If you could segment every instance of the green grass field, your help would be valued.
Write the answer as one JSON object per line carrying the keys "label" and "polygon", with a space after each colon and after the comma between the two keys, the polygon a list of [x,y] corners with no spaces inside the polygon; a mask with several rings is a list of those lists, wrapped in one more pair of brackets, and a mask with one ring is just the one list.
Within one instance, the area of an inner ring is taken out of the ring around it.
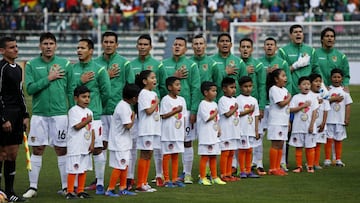
{"label": "green grass field", "polygon": [[[135,196],[114,198],[102,196],[96,196],[93,192],[89,192],[94,198],[86,200],[70,200],[77,202],[129,202],[133,203],[152,202],[169,202],[173,203],[182,202],[202,202],[206,203],[215,202],[222,202],[226,203],[235,202],[329,202],[358,202],[360,193],[360,176],[358,170],[360,167],[360,149],[359,145],[360,141],[360,125],[358,126],[360,118],[360,86],[351,86],[350,90],[354,102],[351,108],[351,122],[348,128],[348,137],[344,142],[342,160],[346,163],[346,167],[342,168],[331,167],[316,171],[313,175],[305,172],[298,174],[294,174],[290,172],[288,176],[282,177],[267,176],[257,179],[245,179],[238,182],[233,182],[223,186],[217,185],[207,187],[196,184],[188,185],[184,188],[160,188],[156,193],[142,193]],[[41,203],[47,203],[66,202],[65,198],[56,194],[56,191],[60,189],[60,179],[58,173],[56,156],[52,149],[48,148],[45,153],[39,182],[38,197],[28,200],[28,202]],[[29,184],[28,177],[25,165],[25,155],[23,149],[21,145],[21,151],[18,156],[15,189],[20,196],[27,188]],[[269,142],[265,140],[264,159],[265,168],[268,168],[268,154]],[[294,149],[291,148],[289,156],[290,164],[290,168],[295,167],[295,160]],[[193,177],[196,177],[198,173],[198,159],[196,159],[193,169]],[[106,167],[105,183],[109,181],[111,168]],[[89,171],[87,177],[87,182],[93,181],[94,177],[93,171]],[[154,177],[154,168],[150,172],[149,178]],[[323,147],[321,161],[323,161]]]}

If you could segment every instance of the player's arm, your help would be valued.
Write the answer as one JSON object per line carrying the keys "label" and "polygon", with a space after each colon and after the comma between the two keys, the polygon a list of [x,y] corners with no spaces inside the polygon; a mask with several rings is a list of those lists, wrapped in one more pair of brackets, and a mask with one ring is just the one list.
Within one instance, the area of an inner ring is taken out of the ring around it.
{"label": "player's arm", "polygon": [[45,77],[40,79],[35,79],[33,76],[33,71],[34,67],[32,66],[31,62],[27,62],[25,68],[25,82],[26,90],[29,95],[33,95],[40,92],[41,91],[49,86],[50,82],[48,78],[49,77]]}
{"label": "player's arm", "polygon": [[134,124],[135,116],[135,112],[132,112],[131,117],[131,122],[126,124],[124,124],[124,128],[128,130],[132,128]]}
{"label": "player's arm", "polygon": [[233,109],[232,107],[228,112],[224,113],[224,116],[227,118],[231,117],[238,109],[238,105],[236,102]]}
{"label": "player's arm", "polygon": [[190,112],[191,112],[190,119],[190,123],[193,124],[196,122],[196,116],[199,104],[201,100],[200,87],[200,75],[198,69],[197,64],[193,62],[191,65],[191,73],[189,79],[191,95],[191,99]]}
{"label": "player's arm", "polygon": [[126,61],[124,64],[125,69],[126,81],[129,84],[131,84],[135,82],[135,75],[130,63],[130,61]]}
{"label": "player's arm", "polygon": [[167,92],[166,82],[167,74],[164,68],[162,63],[160,63],[158,67],[158,73],[157,78],[158,76],[158,89],[160,94],[160,98],[162,98],[167,95],[168,90]]}
{"label": "player's arm", "polygon": [[86,126],[88,124],[92,121],[92,115],[88,114],[87,113],[86,119],[85,119],[73,126],[75,130],[79,130]]}
{"label": "player's arm", "polygon": [[286,106],[290,103],[291,99],[291,95],[292,94],[288,93],[287,97],[282,101],[276,103],[280,108],[281,106],[281,108]]}
{"label": "player's arm", "polygon": [[243,110],[245,111],[240,111],[239,116],[242,117],[253,112],[254,112],[255,108],[255,105],[250,105],[250,108],[246,109]]}
{"label": "player's arm", "polygon": [[295,113],[296,113],[307,107],[308,107],[312,104],[311,103],[310,101],[307,101],[297,106],[293,105],[290,105],[293,107],[290,107],[290,112]]}
{"label": "player's arm", "polygon": [[267,74],[265,69],[262,63],[259,63],[256,67],[257,78],[258,86],[258,91],[259,99],[258,97],[259,103],[259,107],[262,112],[265,108],[266,104],[266,78]]}
{"label": "player's arm", "polygon": [[182,108],[184,108],[180,105],[176,107],[172,109],[173,110],[169,112],[161,115],[162,120],[163,119],[166,119],[171,117],[176,114],[182,112]]}
{"label": "player's arm", "polygon": [[260,139],[260,136],[258,131],[259,127],[259,116],[255,116],[255,130],[256,140]]}
{"label": "player's arm", "polygon": [[156,97],[155,102],[151,103],[151,106],[149,108],[145,109],[145,113],[148,115],[150,115],[157,109],[159,104],[159,101],[158,97]]}
{"label": "player's arm", "polygon": [[207,122],[209,122],[213,120],[217,117],[218,113],[218,111],[216,108],[215,111],[214,109],[212,113],[211,113],[209,117],[206,121]]}
{"label": "player's arm", "polygon": [[311,117],[310,123],[308,131],[309,133],[313,133],[314,131],[314,129],[313,129],[316,118],[317,113],[315,108],[312,112]]}
{"label": "player's arm", "polygon": [[89,148],[89,152],[92,153],[94,152],[95,146],[94,148],[95,142],[95,132],[93,128],[91,131],[91,142]]}
{"label": "player's arm", "polygon": [[341,63],[342,62],[341,66],[343,71],[344,76],[343,79],[343,84],[345,87],[343,88],[347,91],[345,92],[349,92],[349,88],[348,88],[350,80],[350,70],[348,60],[345,54],[343,54],[341,58],[342,59]]}
{"label": "player's arm", "polygon": [[318,126],[319,130],[319,132],[323,132],[324,129],[326,124],[328,113],[328,111],[323,111],[323,116],[321,124]]}
{"label": "player's arm", "polygon": [[98,80],[99,80],[98,82],[100,86],[99,88],[100,90],[100,94],[103,106],[106,106],[106,104],[110,98],[111,92],[111,86],[110,79],[108,75],[105,67],[103,67],[98,70],[99,77]]}
{"label": "player's arm", "polygon": [[73,69],[73,65],[69,62],[68,62],[65,67],[66,71],[67,82],[66,86],[66,90],[65,90],[67,95],[68,101],[68,108],[71,109],[69,108],[75,105],[75,103],[73,94],[75,87],[76,89],[76,84],[72,81],[74,81]]}

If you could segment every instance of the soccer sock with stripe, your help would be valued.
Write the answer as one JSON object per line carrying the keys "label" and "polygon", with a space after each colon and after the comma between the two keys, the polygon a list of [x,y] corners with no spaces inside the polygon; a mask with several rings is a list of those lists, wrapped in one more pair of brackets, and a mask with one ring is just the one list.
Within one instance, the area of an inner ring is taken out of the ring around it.
{"label": "soccer sock with stripe", "polygon": [[5,188],[5,192],[6,194],[10,194],[14,192],[13,189],[14,182],[16,171],[16,161],[12,161],[6,160],[4,162],[4,170]]}

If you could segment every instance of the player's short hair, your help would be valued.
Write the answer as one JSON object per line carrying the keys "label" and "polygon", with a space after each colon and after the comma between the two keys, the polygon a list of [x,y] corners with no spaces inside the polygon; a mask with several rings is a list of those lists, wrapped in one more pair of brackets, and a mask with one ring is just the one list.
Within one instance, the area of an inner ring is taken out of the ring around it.
{"label": "player's short hair", "polygon": [[181,40],[185,42],[185,48],[187,45],[187,40],[183,37],[176,37],[175,40]]}
{"label": "player's short hair", "polygon": [[193,39],[200,39],[201,38],[205,40],[206,42],[206,40],[203,34],[198,34],[194,36]]}
{"label": "player's short hair", "polygon": [[6,44],[7,42],[11,42],[16,41],[16,39],[12,37],[6,36],[5,37],[1,37],[0,40],[0,48],[6,48]]}
{"label": "player's short hair", "polygon": [[80,38],[79,42],[87,42],[89,50],[90,49],[94,49],[94,44],[92,40],[85,38],[81,39]]}
{"label": "player's short hair", "polygon": [[111,31],[107,31],[103,33],[101,39],[102,43],[105,37],[114,36],[115,37],[115,41],[117,44],[118,40],[118,37],[116,33]]}
{"label": "player's short hair", "polygon": [[202,81],[201,87],[201,91],[203,95],[205,95],[205,91],[209,91],[211,87],[216,87],[216,84],[214,82],[208,81],[204,81],[203,83]]}
{"label": "player's short hair", "polygon": [[139,86],[138,85],[131,83],[133,84],[126,84],[123,89],[123,98],[126,99],[131,99],[135,97],[139,97],[138,96],[141,90]]}
{"label": "player's short hair", "polygon": [[324,37],[327,31],[328,33],[329,31],[333,33],[334,34],[334,38],[336,38],[336,33],[334,29],[329,27],[327,27],[321,31],[320,39],[322,40]]}
{"label": "player's short hair", "polygon": [[296,28],[301,28],[303,31],[303,27],[299,24],[295,24],[291,26],[289,30],[289,32],[291,35]]}
{"label": "player's short hair", "polygon": [[244,38],[240,40],[239,44],[240,46],[242,42],[247,41],[251,43],[251,46],[253,46],[253,40],[249,38]]}
{"label": "player's short hair", "polygon": [[174,76],[171,76],[167,78],[166,81],[166,86],[169,91],[169,88],[168,87],[174,84],[175,81],[179,80],[180,82],[180,79],[179,78]]}
{"label": "player's short hair", "polygon": [[221,85],[222,87],[226,87],[235,83],[236,83],[235,79],[234,79],[230,77],[227,77],[223,78]]}
{"label": "player's short hair", "polygon": [[249,82],[253,82],[250,76],[242,76],[239,80],[239,86],[241,86],[246,83]]}
{"label": "player's short hair", "polygon": [[298,84],[299,86],[302,82],[308,80],[306,81],[311,81],[309,77],[310,76],[303,76],[298,79]]}
{"label": "player's short hair", "polygon": [[222,33],[220,34],[219,34],[217,38],[217,42],[219,42],[221,37],[225,36],[229,38],[231,43],[232,39],[229,33]]}
{"label": "player's short hair", "polygon": [[90,91],[88,87],[84,85],[80,85],[82,86],[77,86],[74,91],[74,96],[78,97],[82,94],[89,92],[90,94]]}
{"label": "player's short hair", "polygon": [[344,75],[342,70],[338,68],[335,68],[331,70],[331,76],[334,74],[339,73],[343,78]]}
{"label": "player's short hair", "polygon": [[144,39],[148,40],[151,46],[152,44],[152,40],[150,35],[148,34],[143,34],[139,36],[137,40],[138,43],[140,41],[138,40]]}
{"label": "player's short hair", "polygon": [[56,44],[56,38],[54,34],[50,32],[45,32],[40,34],[40,38],[39,40],[41,44],[44,40],[48,39],[50,39],[53,40]]}
{"label": "player's short hair", "polygon": [[276,39],[272,37],[269,37],[264,40],[264,45],[266,42],[267,41],[274,41],[276,46],[277,44],[277,43]]}
{"label": "player's short hair", "polygon": [[309,75],[309,78],[311,83],[318,78],[322,79],[322,76],[320,74],[316,73],[313,73]]}

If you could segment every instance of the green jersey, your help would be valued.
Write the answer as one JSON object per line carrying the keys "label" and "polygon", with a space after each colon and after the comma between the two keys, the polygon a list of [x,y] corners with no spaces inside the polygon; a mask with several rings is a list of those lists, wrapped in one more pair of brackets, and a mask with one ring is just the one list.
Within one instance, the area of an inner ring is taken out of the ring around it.
{"label": "green jersey", "polygon": [[[93,111],[93,116],[94,120],[100,120],[100,116],[102,115],[103,110],[103,106],[106,106],[108,101],[110,100],[110,94],[111,86],[109,76],[106,67],[100,65],[96,63],[92,60],[88,62],[79,62],[73,65],[73,72],[74,76],[73,78],[73,82],[75,86],[86,85],[90,90],[90,103],[88,108]],[[92,72],[95,74],[93,79],[86,83],[82,83],[81,78],[82,74],[87,72]]]}
{"label": "green jersey", "polygon": [[221,89],[221,84],[223,77],[222,78],[222,73],[218,67],[217,64],[217,62],[213,60],[210,56],[205,55],[201,56],[195,56],[195,55],[189,58],[197,64],[199,71],[201,83],[205,81],[210,81],[216,83],[217,87]]}
{"label": "green jersey", "polygon": [[[292,90],[292,78],[288,63],[277,55],[276,55],[269,57],[270,56],[265,56],[259,59],[259,61],[261,61],[265,70],[269,68],[274,68],[276,67],[280,69],[283,69],[287,77],[287,81],[286,88],[290,93]],[[268,104],[268,101],[267,102]]]}
{"label": "green jersey", "polygon": [[184,97],[185,101],[186,101],[187,109],[191,111],[191,114],[196,114],[198,109],[198,106],[200,102],[202,96],[200,89],[200,77],[198,68],[196,64],[196,63],[189,59],[188,60],[184,54],[183,56],[179,57],[179,61],[175,61],[173,57],[169,58],[163,60],[163,66],[165,70],[167,76],[173,76],[176,70],[182,68],[186,69],[188,73],[187,78],[181,79],[181,89],[180,96]]}
{"label": "green jersey", "polygon": [[312,73],[316,73],[321,74],[318,62],[318,58],[316,54],[315,49],[309,46],[302,43],[303,44],[296,44],[292,42],[281,48],[280,48],[278,52],[279,56],[285,60],[289,65],[290,66],[295,62],[297,61],[299,57],[306,55],[310,56],[310,62],[307,66],[299,68],[295,70],[291,73],[292,77],[292,90],[291,94],[294,95],[298,93],[299,93],[298,82],[299,78],[304,76],[308,76]]}
{"label": "green jersey", "polygon": [[[69,103],[73,101],[73,93],[72,80],[73,74],[70,62],[63,58],[55,56],[48,62],[44,61],[42,57],[40,56],[31,60],[26,63],[25,72],[25,83],[26,89],[28,94],[32,96],[32,114],[40,116],[52,116],[67,115],[69,107]],[[63,78],[50,81],[48,80],[49,70],[59,70],[64,72]]]}
{"label": "green jersey", "polygon": [[130,66],[130,62],[128,60],[121,56],[116,52],[110,56],[109,60],[105,59],[104,55],[98,57],[93,61],[103,67],[106,67],[106,71],[112,68],[118,68],[119,72],[117,76],[110,78],[111,88],[110,96],[109,100],[106,105],[103,109],[103,115],[112,115],[114,112],[115,108],[118,103],[123,97],[122,98],[123,89],[127,82],[128,83],[134,83],[135,79],[134,73],[133,72]]}
{"label": "green jersey", "polygon": [[141,60],[139,56],[130,62],[130,63],[135,75],[139,75],[141,71],[146,70],[151,70],[155,73],[157,81],[157,85],[155,90],[154,90],[157,94],[159,98],[161,98],[166,95],[167,95],[167,90],[165,82],[167,77],[164,69],[162,63],[157,60],[150,55],[149,55],[145,57],[145,60]]}
{"label": "green jersey", "polygon": [[266,70],[261,62],[257,60],[252,57],[250,57],[242,60],[244,61],[247,70],[248,65],[249,66],[253,66],[254,70],[254,73],[248,73],[248,76],[252,78],[253,86],[251,96],[255,97],[258,101],[259,103],[259,107],[260,111],[265,109],[266,99]]}
{"label": "green jersey", "polygon": [[[236,83],[236,95],[237,97],[240,93],[240,90],[238,82],[241,77],[247,75],[245,64],[242,59],[241,59],[230,53],[230,55],[226,57],[223,57],[218,53],[210,57],[213,59],[217,62],[219,68],[222,74],[222,79],[226,77],[230,77],[235,79]],[[228,75],[226,72],[226,68],[227,66],[231,66],[236,68],[238,69],[236,74]],[[222,91],[218,91],[218,95],[217,98],[219,98],[224,95]]]}
{"label": "green jersey", "polygon": [[330,49],[319,48],[315,51],[318,57],[318,61],[321,71],[323,78],[322,78],[326,86],[330,86],[331,84],[331,70],[335,68],[338,68],[342,70],[344,75],[343,80],[343,85],[348,86],[349,84],[350,79],[349,64],[346,55],[334,48]]}

